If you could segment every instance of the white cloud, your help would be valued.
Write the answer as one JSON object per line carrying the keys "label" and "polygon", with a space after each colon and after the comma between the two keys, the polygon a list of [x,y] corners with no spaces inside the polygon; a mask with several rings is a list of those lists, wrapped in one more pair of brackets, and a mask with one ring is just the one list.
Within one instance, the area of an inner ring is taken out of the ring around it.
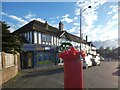
{"label": "white cloud", "polygon": [[52,26],[58,28],[60,26],[57,24],[49,24]]}
{"label": "white cloud", "polygon": [[[25,19],[22,18],[22,17],[18,17],[19,16],[11,15],[6,13],[7,13],[1,12],[2,15],[6,16],[14,20],[16,20],[18,22],[14,24],[9,22],[7,22],[9,26],[10,25],[10,30],[12,32],[18,29],[17,29],[30,22],[30,21],[32,21],[32,20],[37,20],[39,21],[45,23],[45,20],[44,20],[41,18],[35,16],[35,14],[29,13],[26,16],[24,16]],[[58,24],[53,24],[55,21],[53,20],[54,18],[51,18],[52,20],[51,22],[48,21],[48,23],[50,25],[58,28],[59,25]],[[65,16],[63,16],[64,18],[68,18],[69,14],[66,14]],[[59,18],[58,15],[57,18]],[[69,19],[68,22],[70,22]],[[26,20],[25,20],[26,19]],[[66,19],[67,20],[67,19]]]}
{"label": "white cloud", "polygon": [[9,14],[2,12],[1,13],[1,14],[7,16]]}
{"label": "white cloud", "polygon": [[65,15],[61,17],[63,18],[68,18],[69,16],[69,14],[65,14]]}
{"label": "white cloud", "polygon": [[12,32],[19,28],[20,27],[28,23],[30,21],[25,20],[20,17],[13,15],[8,14],[3,12],[1,12],[1,14],[10,18],[18,22],[15,24],[14,24],[7,22],[10,26],[10,31]]}
{"label": "white cloud", "polygon": [[9,28],[10,32],[12,32],[16,30],[18,26],[12,23],[8,22],[6,23],[11,27]]}
{"label": "white cloud", "polygon": [[66,15],[62,16],[62,20],[60,21],[69,23],[74,22],[72,21],[74,20],[69,18],[69,14],[64,14]]}
{"label": "white cloud", "polygon": [[77,27],[74,27],[69,30],[66,30],[70,33],[73,33],[77,31],[76,28]]}
{"label": "white cloud", "polygon": [[56,18],[60,18],[58,15]]}
{"label": "white cloud", "polygon": [[19,17],[12,15],[7,16],[9,17],[20,22],[21,23],[26,24],[29,23],[25,20]]}
{"label": "white cloud", "polygon": [[107,32],[107,36],[105,32],[102,36],[104,40],[102,41],[108,40],[117,39],[118,37],[118,30],[111,30]]}
{"label": "white cloud", "polygon": [[[37,20],[41,22],[45,23],[45,18],[44,20],[41,18],[36,17],[36,15],[30,12],[25,16],[24,16],[29,22],[33,20]],[[54,18],[49,18],[52,19]]]}
{"label": "white cloud", "polygon": [[112,19],[115,20],[117,19],[118,21],[118,13],[117,13],[113,15]]}
{"label": "white cloud", "polygon": [[[35,18],[34,16],[35,16],[34,14],[30,13],[24,17],[28,20],[24,20],[23,18],[14,15],[9,15],[10,14],[4,13],[4,12],[1,12],[1,14],[6,16],[14,20],[16,20],[17,22],[16,24],[9,23],[11,27],[10,30],[11,30],[11,32],[12,32],[17,29],[20,28],[22,26],[30,22],[30,21],[32,21],[32,20],[37,20],[42,22],[45,23],[45,20],[41,19],[41,18]],[[33,17],[34,17],[34,18]]]}
{"label": "white cloud", "polygon": [[99,26],[101,27],[94,28],[94,30],[90,30],[92,31],[88,30],[89,33],[85,32],[86,33],[89,35],[89,39],[92,41],[100,41],[98,40],[102,41],[116,39],[118,38],[118,21],[117,23],[115,19],[114,21],[109,20],[106,24],[107,25],[103,25],[103,27]]}
{"label": "white cloud", "polygon": [[59,27],[59,24],[58,23],[56,24],[51,23],[53,22],[48,22],[49,25],[57,28]]}
{"label": "white cloud", "polygon": [[[101,6],[107,2],[109,0],[89,0],[85,1],[79,0],[76,5],[77,5],[75,12],[76,16],[79,17],[81,16],[79,16],[80,14],[80,9],[81,7],[83,11],[85,8],[86,10],[82,13],[82,33],[84,33],[84,38],[86,34],[87,36],[88,34],[88,40],[92,41],[96,41],[100,40],[103,41],[111,39],[115,39],[118,38],[118,34],[117,36],[118,32],[117,32],[118,30],[118,8],[117,10],[118,6],[117,5],[113,5],[110,7],[111,9],[112,10],[105,15],[110,14],[112,15],[107,19],[106,23],[107,21],[107,23],[103,25],[94,26],[97,20],[98,23],[99,21],[98,22],[99,14],[102,12],[96,12],[99,10],[100,6]],[[88,6],[89,5],[93,6],[92,7],[91,9],[86,9]],[[76,22],[74,22],[74,26],[79,28],[79,24],[77,27]],[[75,30],[71,30],[72,33],[76,32]],[[76,35],[80,36],[77,34],[76,34]],[[105,5],[104,8],[105,10]]]}
{"label": "white cloud", "polygon": [[[2,12],[1,13],[1,14],[6,16],[12,19],[17,21],[19,23],[14,24],[7,22],[11,27],[10,28],[11,33],[12,32],[24,25],[28,23],[33,20],[37,20],[41,22],[45,23],[45,20],[41,19],[42,18],[35,17],[35,15],[31,13],[30,13],[27,15],[23,17],[27,19],[28,20],[24,20],[23,18],[13,15],[10,15],[6,13]],[[55,27],[58,27],[58,24],[51,24],[52,23],[54,23],[56,21],[53,21],[50,23],[49,21],[48,24]]]}
{"label": "white cloud", "polygon": [[79,18],[76,16],[75,15],[74,20],[77,20]]}
{"label": "white cloud", "polygon": [[23,25],[28,23],[29,22],[25,20],[20,17],[14,15],[10,15],[6,13],[2,12],[2,15],[4,15],[12,19],[17,21]]}
{"label": "white cloud", "polygon": [[[118,38],[118,30],[111,30],[107,31],[103,33],[100,35],[99,36],[100,37],[97,37],[97,40],[96,39],[93,41],[96,41],[98,40],[103,41],[116,39]],[[97,36],[99,35],[96,33]]]}
{"label": "white cloud", "polygon": [[77,23],[73,23],[74,26],[79,26],[81,24]]}
{"label": "white cloud", "polygon": [[[80,14],[80,7],[82,10],[82,19],[83,21],[84,19],[84,24],[82,20],[82,31],[82,32],[87,35],[87,33],[91,31],[93,28],[93,26],[96,20],[97,22],[98,18],[98,12],[94,11],[96,10],[100,7],[98,6],[105,3],[104,1],[92,0],[94,1],[88,0],[84,2],[81,0],[79,0],[77,3],[77,7],[75,11],[76,15],[76,16],[81,17],[79,16]],[[88,5],[92,6],[90,7],[92,8],[88,8]]]}
{"label": "white cloud", "polygon": [[56,21],[51,21],[53,23]]}
{"label": "white cloud", "polygon": [[48,18],[52,20],[55,18]]}
{"label": "white cloud", "polygon": [[15,29],[12,25],[9,29],[11,33],[15,31],[16,30],[18,29]]}
{"label": "white cloud", "polygon": [[113,13],[111,12],[106,13],[109,15],[110,15]]}
{"label": "white cloud", "polygon": [[70,33],[71,33],[79,37],[80,37],[80,29],[77,27],[73,27],[70,29],[66,31]]}
{"label": "white cloud", "polygon": [[27,19],[29,19],[35,17],[35,14],[33,14],[30,12],[25,16],[23,16]]}
{"label": "white cloud", "polygon": [[45,23],[45,20],[44,20],[40,18],[30,18],[30,20],[28,21],[37,20],[41,22]]}
{"label": "white cloud", "polygon": [[110,15],[115,13],[118,12],[118,6],[115,5],[111,5],[110,8],[112,10],[107,13],[108,14]]}
{"label": "white cloud", "polygon": [[64,22],[64,21],[68,23],[71,23],[73,20],[69,18],[64,18],[60,21]]}

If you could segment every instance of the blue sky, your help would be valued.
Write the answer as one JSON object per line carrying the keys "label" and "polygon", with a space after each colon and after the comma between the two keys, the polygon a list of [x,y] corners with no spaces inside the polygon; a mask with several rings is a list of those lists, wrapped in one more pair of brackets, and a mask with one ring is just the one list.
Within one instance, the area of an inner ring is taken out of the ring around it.
{"label": "blue sky", "polygon": [[10,27],[11,32],[26,24],[32,20],[34,19],[38,20],[42,22],[46,22],[44,21],[47,20],[49,24],[54,26],[57,27],[58,27],[59,22],[62,21],[64,25],[64,29],[71,33],[76,35],[79,36],[79,20],[80,16],[79,15],[80,11],[80,7],[83,10],[89,6],[87,5],[91,5],[93,7],[90,9],[86,9],[82,14],[82,32],[84,36],[88,35],[88,40],[91,41],[102,41],[116,39],[118,38],[118,3],[116,2],[107,2],[104,0],[98,1],[100,2],[96,2],[89,0],[88,0],[85,2],[84,3],[80,0],[76,2],[2,2],[2,20],[7,22],[11,27],[11,29]]}

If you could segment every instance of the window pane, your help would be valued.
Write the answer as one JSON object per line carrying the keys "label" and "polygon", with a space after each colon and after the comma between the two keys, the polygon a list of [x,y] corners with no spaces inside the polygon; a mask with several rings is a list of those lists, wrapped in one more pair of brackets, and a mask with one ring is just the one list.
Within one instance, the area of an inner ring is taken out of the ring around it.
{"label": "window pane", "polygon": [[46,35],[42,34],[42,41],[46,41]]}
{"label": "window pane", "polygon": [[47,39],[46,37],[47,41],[46,39],[47,42],[51,42],[51,35],[47,35]]}

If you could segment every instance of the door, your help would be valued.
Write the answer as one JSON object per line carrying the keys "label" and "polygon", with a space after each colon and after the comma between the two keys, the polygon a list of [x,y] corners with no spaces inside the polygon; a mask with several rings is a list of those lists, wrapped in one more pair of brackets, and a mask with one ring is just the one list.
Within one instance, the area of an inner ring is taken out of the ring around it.
{"label": "door", "polygon": [[27,54],[28,58],[28,67],[32,67],[32,52],[28,52],[28,56]]}
{"label": "door", "polygon": [[20,56],[21,64],[21,68],[23,69],[28,67],[27,64],[27,52],[22,52]]}

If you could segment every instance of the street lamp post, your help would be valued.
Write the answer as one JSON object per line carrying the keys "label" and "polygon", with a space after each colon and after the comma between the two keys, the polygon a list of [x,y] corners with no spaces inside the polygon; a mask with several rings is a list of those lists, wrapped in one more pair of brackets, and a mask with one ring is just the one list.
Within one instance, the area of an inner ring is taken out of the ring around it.
{"label": "street lamp post", "polygon": [[80,40],[81,38],[80,43],[80,52],[81,50],[82,38],[82,28],[81,23],[82,25],[82,19],[81,21],[82,17],[82,13],[88,8],[91,8],[91,6],[89,6],[83,10],[80,8]]}

